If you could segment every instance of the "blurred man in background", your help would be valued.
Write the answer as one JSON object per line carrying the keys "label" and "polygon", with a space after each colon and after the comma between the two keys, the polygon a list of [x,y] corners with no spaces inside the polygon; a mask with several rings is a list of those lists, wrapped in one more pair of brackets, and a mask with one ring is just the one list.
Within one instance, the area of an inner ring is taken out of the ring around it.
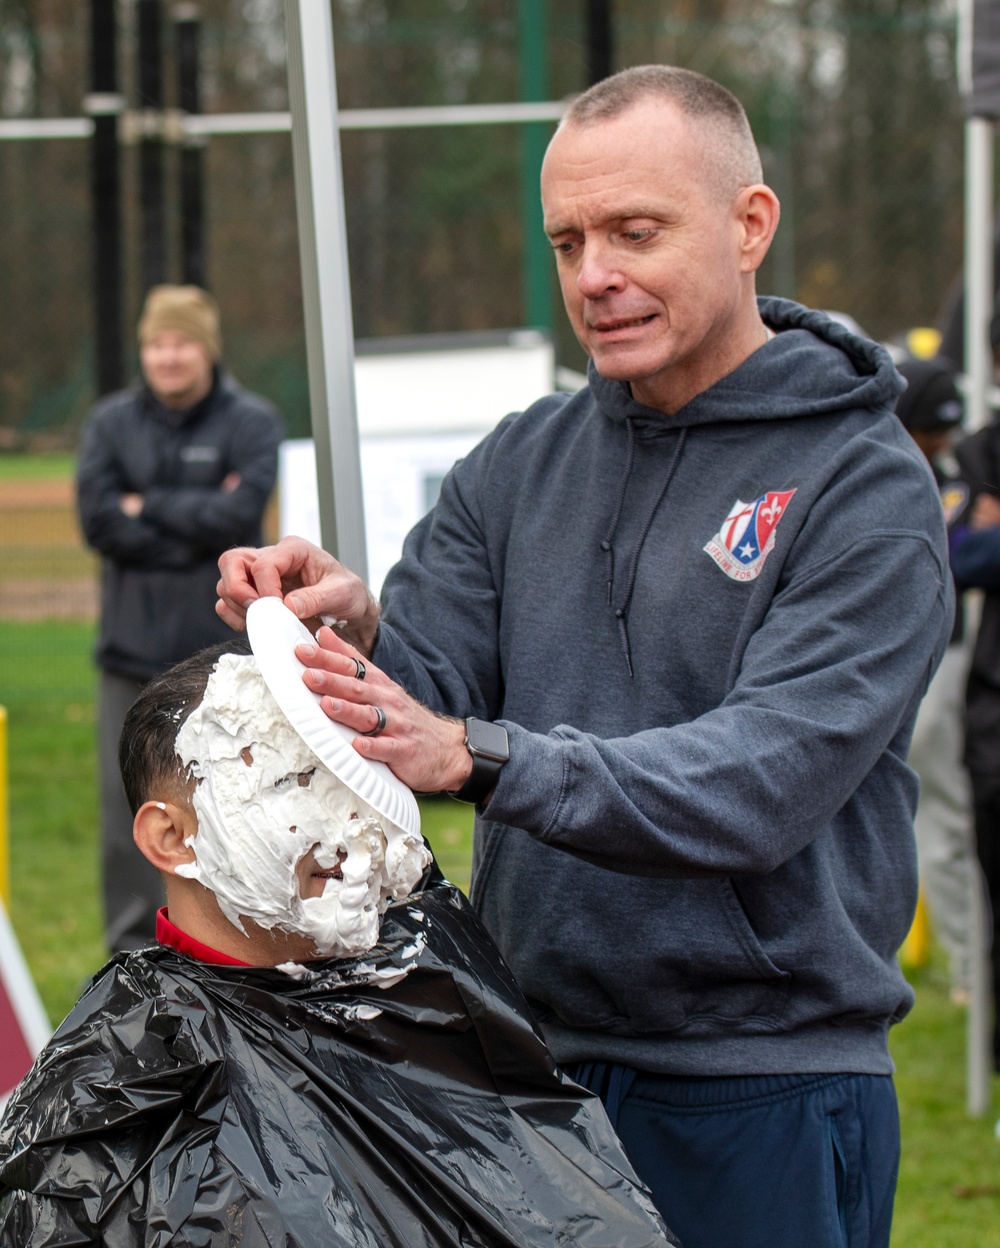
{"label": "blurred man in background", "polygon": [[[962,602],[958,600],[950,644],[920,706],[908,760],[920,778],[920,796],[915,820],[920,878],[936,932],[949,957],[953,1001],[967,1002],[971,979],[970,898],[975,858],[970,783],[963,761],[965,683],[968,675],[971,639]],[[957,477],[957,466],[948,454],[965,412],[950,365],[942,359],[906,359],[896,365],[908,385],[896,404],[897,415],[930,464],[939,488],[947,525],[953,524],[964,508],[970,491]]]}
{"label": "blurred man in background", "polygon": [[231,545],[262,541],[262,517],[275,480],[281,423],[278,411],[264,400],[241,389],[222,369],[219,311],[212,297],[198,287],[163,285],[150,290],[138,326],[142,381],[134,387],[102,398],[88,416],[79,447],[77,481],[79,515],[85,539],[101,556],[101,617],[96,659],[100,672],[98,707],[105,938],[110,949],[134,949],[155,938],[156,913],[163,901],[158,873],[134,850],[131,815],[117,771],[117,744],[126,712],[147,680],[229,634],[214,612],[218,556]]}

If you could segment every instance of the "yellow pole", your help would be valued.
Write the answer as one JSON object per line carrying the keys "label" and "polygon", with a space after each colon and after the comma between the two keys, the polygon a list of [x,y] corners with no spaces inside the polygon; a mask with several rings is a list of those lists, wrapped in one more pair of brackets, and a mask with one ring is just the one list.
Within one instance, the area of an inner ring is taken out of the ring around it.
{"label": "yellow pole", "polygon": [[917,908],[910,931],[899,953],[899,962],[907,969],[916,969],[927,965],[930,961],[931,945],[931,924],[925,898],[922,888],[919,894]]}
{"label": "yellow pole", "polygon": [[10,909],[9,833],[8,766],[7,735],[7,709],[0,704],[0,897],[8,914]]}

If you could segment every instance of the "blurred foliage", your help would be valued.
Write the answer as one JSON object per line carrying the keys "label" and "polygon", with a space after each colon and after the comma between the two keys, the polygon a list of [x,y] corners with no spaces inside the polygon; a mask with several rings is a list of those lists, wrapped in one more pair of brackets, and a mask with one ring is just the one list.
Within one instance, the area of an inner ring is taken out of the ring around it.
{"label": "blurred foliage", "polygon": [[[783,223],[760,278],[760,289],[852,314],[873,336],[885,337],[937,319],[961,260],[962,124],[954,70],[956,0],[614,0],[614,67],[656,61],[686,65],[720,79],[744,100],[762,150],[766,175],[783,201]],[[355,326],[358,337],[506,328],[525,322],[522,133],[515,126],[344,132],[342,145]],[[0,275],[7,314],[0,340],[0,445],[69,444],[93,399],[88,143],[56,140],[0,143]],[[206,148],[208,282],[222,305],[227,363],[243,383],[278,402],[294,434],[309,428],[290,138],[285,133],[215,137]],[[343,109],[514,101],[519,98],[523,58],[519,0],[332,0],[340,104]],[[0,117],[79,116],[87,82],[89,5],[71,0],[0,0]],[[287,101],[282,0],[201,0],[204,112],[286,110]],[[557,99],[586,87],[586,0],[535,0],[544,11],[547,95]],[[140,303],[137,148],[123,148],[126,325],[134,325]],[[120,0],[119,58],[122,91],[135,103],[135,6]],[[176,151],[167,151],[172,275],[179,277]],[[556,318],[559,363],[579,369],[583,359],[562,316]],[[166,102],[176,101],[173,30],[165,22]]]}

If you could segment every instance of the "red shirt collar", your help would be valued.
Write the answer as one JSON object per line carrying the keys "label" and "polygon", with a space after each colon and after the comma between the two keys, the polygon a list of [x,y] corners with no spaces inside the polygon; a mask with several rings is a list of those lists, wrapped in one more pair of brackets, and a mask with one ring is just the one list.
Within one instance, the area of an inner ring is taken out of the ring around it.
{"label": "red shirt collar", "polygon": [[167,908],[163,907],[158,911],[156,919],[156,939],[162,944],[203,963],[222,965],[247,966],[253,965],[215,950],[191,937],[172,923],[169,918]]}

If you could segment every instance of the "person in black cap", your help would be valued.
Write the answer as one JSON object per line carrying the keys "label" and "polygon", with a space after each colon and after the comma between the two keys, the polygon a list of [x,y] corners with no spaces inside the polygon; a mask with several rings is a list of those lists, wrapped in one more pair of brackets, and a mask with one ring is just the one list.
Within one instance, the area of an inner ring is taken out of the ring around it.
{"label": "person in black cap", "polygon": [[964,414],[964,406],[950,366],[941,358],[921,359],[913,358],[897,363],[897,370],[907,382],[907,387],[897,400],[896,413],[928,460],[940,485],[943,476],[939,459],[949,447],[961,425]]}
{"label": "person in black cap", "polygon": [[[962,761],[963,745],[964,688],[970,662],[962,606],[959,600],[951,643],[926,693],[917,718],[908,761],[920,778],[920,796],[915,822],[920,878],[936,932],[949,957],[953,1000],[961,1004],[968,1000],[971,972],[969,922],[969,903],[974,855],[970,783]],[[949,365],[941,359],[911,359],[896,364],[908,385],[896,403],[896,413],[928,461],[937,481],[948,524],[960,514],[968,497],[968,488],[956,478],[954,464],[947,468],[947,453],[964,416],[964,406]]]}

